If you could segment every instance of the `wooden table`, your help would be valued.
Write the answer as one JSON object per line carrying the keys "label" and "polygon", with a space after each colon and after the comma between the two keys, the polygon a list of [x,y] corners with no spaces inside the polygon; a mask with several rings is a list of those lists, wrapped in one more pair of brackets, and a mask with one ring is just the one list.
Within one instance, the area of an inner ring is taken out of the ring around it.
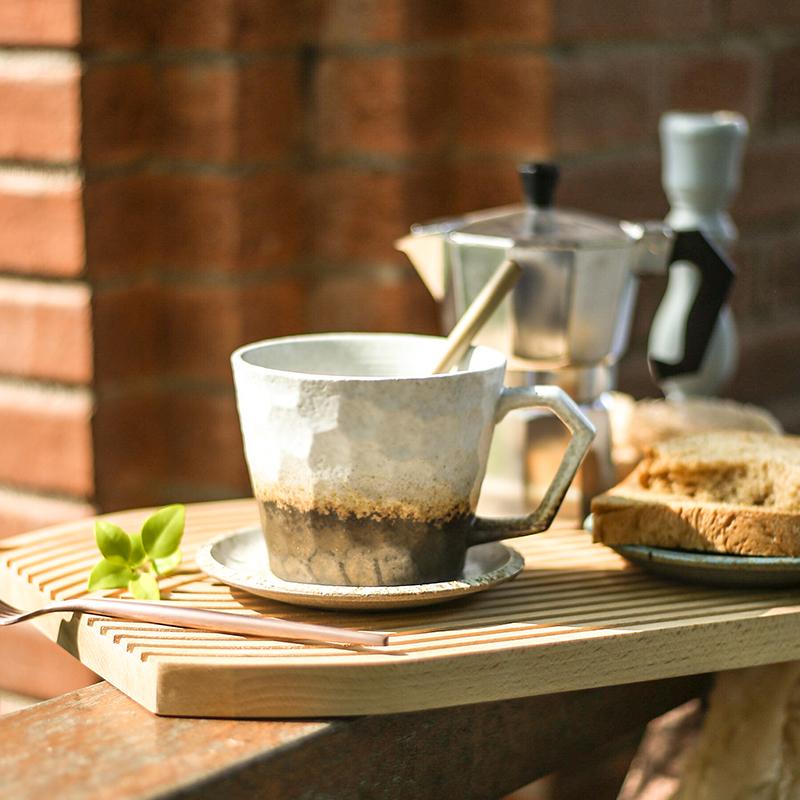
{"label": "wooden table", "polygon": [[[156,716],[107,684],[92,686],[0,719],[0,797],[119,798],[289,797],[496,798],[557,769],[575,769],[587,756],[621,735],[640,730],[648,720],[708,689],[707,671],[800,657],[798,638],[784,636],[800,619],[796,593],[706,594],[696,589],[682,597],[681,588],[656,581],[618,562],[602,547],[596,555],[582,548],[577,571],[549,575],[537,558],[548,551],[553,564],[578,535],[554,533],[551,540],[537,536],[533,570],[500,593],[503,586],[461,610],[462,619],[511,600],[518,613],[527,594],[540,598],[524,624],[511,622],[527,637],[532,624],[545,634],[518,646],[501,637],[494,645],[497,653],[516,653],[520,665],[540,668],[526,697],[509,692],[528,683],[506,683],[504,695],[482,702],[402,713],[375,714],[344,719],[254,720],[205,719]],[[51,558],[46,534],[38,534],[36,557],[20,557],[15,568],[6,570],[16,587],[56,597],[80,590],[90,563],[80,549],[62,570],[40,561],[41,553]],[[75,619],[49,630],[53,638],[67,630],[66,646],[77,650],[93,641],[91,619]],[[252,513],[241,503],[192,507],[191,520],[202,519]],[[493,660],[479,677],[481,686],[501,684],[509,668],[505,656]],[[116,647],[135,652],[140,634],[114,631],[104,633]],[[607,613],[597,607],[596,586],[614,589]],[[568,684],[577,653],[583,653],[582,683]],[[548,654],[569,642],[559,675]],[[552,628],[554,602],[562,622],[571,613],[569,630]],[[267,649],[269,643],[247,645]]]}
{"label": "wooden table", "polygon": [[438,798],[498,798],[552,771],[568,768],[574,771],[582,761],[617,737],[640,729],[648,720],[705,691],[708,677],[699,676],[405,714],[370,716],[344,720],[288,721],[226,720],[157,717],[103,682],[0,719],[0,796],[19,800],[109,798],[120,800],[150,798],[251,800],[258,797],[283,798]]}

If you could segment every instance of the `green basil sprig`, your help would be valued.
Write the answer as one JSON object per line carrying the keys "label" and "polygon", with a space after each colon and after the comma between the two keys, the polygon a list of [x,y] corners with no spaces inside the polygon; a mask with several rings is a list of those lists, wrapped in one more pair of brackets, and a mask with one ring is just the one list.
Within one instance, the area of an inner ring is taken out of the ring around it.
{"label": "green basil sprig", "polygon": [[181,561],[180,542],[184,531],[185,507],[178,503],[160,509],[145,521],[140,533],[128,534],[118,526],[105,520],[96,520],[94,529],[96,542],[103,557],[92,570],[88,583],[89,591],[127,587],[133,596],[140,599],[159,600],[161,596],[156,577],[165,575],[174,570]]}

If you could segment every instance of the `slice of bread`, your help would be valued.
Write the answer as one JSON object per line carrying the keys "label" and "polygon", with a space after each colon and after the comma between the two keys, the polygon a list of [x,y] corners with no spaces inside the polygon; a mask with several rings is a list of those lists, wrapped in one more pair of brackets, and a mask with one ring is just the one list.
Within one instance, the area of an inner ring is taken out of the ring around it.
{"label": "slice of bread", "polygon": [[592,501],[594,539],[607,544],[645,544],[659,547],[749,555],[800,556],[800,437],[742,432],[715,432],[668,440],[653,446],[636,469],[623,483]]}
{"label": "slice of bread", "polygon": [[770,433],[783,433],[778,420],[766,410],[755,406],[717,398],[649,399],[636,401],[629,395],[618,392],[611,392],[608,405],[612,440],[613,458],[619,481],[628,475],[653,443],[665,441],[671,438],[718,430],[737,430]]}
{"label": "slice of bread", "polygon": [[683,399],[648,399],[636,401],[629,412],[629,424],[619,435],[625,437],[626,443],[644,451],[653,442],[664,441],[671,438],[718,430],[737,430],[767,433],[781,433],[782,429],[777,419],[766,410],[756,406],[718,398],[687,398]]}

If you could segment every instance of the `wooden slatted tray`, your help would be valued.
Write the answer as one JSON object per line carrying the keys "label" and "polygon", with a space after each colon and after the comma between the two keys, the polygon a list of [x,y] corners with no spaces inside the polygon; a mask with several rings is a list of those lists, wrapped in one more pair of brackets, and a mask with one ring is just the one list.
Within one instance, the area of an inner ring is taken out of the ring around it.
{"label": "wooden slatted tray", "polygon": [[[585,532],[560,529],[513,542],[526,558],[526,568],[515,580],[484,593],[429,609],[362,614],[303,609],[253,597],[219,584],[193,569],[193,555],[201,544],[217,534],[257,523],[257,512],[252,500],[189,505],[184,546],[186,570],[161,582],[169,602],[391,632],[390,645],[385,652],[367,652],[189,631],[83,615],[48,615],[37,622],[41,629],[81,661],[151,711],[164,715],[224,717],[308,717],[408,711],[626,683],[800,658],[800,591],[709,589],[661,581],[627,564],[611,550],[591,543]],[[83,594],[88,574],[97,557],[89,520],[0,541],[0,597],[27,609]],[[137,529],[148,512],[138,511],[108,516],[128,530]]]}

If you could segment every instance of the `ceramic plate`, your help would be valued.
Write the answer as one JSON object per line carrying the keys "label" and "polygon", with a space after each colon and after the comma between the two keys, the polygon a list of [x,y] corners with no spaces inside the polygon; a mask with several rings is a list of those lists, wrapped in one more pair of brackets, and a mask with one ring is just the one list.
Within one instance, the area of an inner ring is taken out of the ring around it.
{"label": "ceramic plate", "polygon": [[[786,587],[800,584],[800,557],[768,557],[744,556],[676,550],[642,545],[614,545],[610,547],[628,560],[654,573],[667,577],[700,584],[745,588],[770,587]],[[585,528],[591,532],[592,523],[591,514],[584,523]]]}
{"label": "ceramic plate", "polygon": [[524,559],[517,551],[501,543],[482,544],[469,549],[462,575],[453,581],[399,586],[347,586],[310,584],[285,581],[272,574],[269,568],[266,545],[260,529],[253,528],[221,535],[205,545],[197,554],[197,564],[204,572],[226,584],[256,595],[304,606],[341,609],[386,609],[428,605],[443,602],[488,589],[516,576],[524,566]]}
{"label": "ceramic plate", "polygon": [[800,584],[800,558],[788,557],[756,557],[682,551],[639,545],[618,545],[611,548],[631,562],[638,564],[657,574],[696,583],[745,588],[750,587],[786,587]]}

